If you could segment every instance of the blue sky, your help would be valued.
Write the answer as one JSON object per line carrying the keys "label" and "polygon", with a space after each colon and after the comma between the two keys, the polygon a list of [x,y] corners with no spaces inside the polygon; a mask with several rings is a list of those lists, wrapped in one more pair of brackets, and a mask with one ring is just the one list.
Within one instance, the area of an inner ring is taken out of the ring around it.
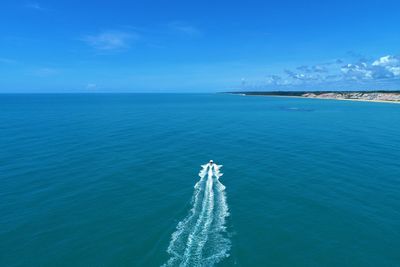
{"label": "blue sky", "polygon": [[78,1],[74,0],[34,1],[3,0],[0,5],[0,92],[207,92],[237,90],[333,90],[400,89],[400,1],[347,0],[327,1],[122,1]]}

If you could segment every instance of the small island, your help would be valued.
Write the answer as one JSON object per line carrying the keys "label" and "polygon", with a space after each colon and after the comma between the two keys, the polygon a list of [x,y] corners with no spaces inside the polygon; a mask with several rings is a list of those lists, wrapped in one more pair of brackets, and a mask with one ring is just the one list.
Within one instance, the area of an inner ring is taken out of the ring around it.
{"label": "small island", "polygon": [[312,98],[323,99],[346,100],[357,101],[387,102],[394,103],[400,103],[400,90],[396,91],[387,91],[381,90],[379,91],[251,91],[229,92],[226,93],[235,94],[250,96],[265,96],[288,97]]}

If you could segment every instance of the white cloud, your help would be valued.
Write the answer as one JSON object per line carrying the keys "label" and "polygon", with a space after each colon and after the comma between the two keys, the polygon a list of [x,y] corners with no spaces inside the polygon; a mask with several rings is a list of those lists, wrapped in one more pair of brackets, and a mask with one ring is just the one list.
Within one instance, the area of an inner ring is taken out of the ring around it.
{"label": "white cloud", "polygon": [[391,55],[386,55],[388,56],[384,56],[376,60],[372,63],[372,66],[377,67],[383,68],[394,76],[400,76],[400,57],[393,56]]}
{"label": "white cloud", "polygon": [[378,80],[387,79],[400,78],[400,61],[399,57],[388,55],[379,58],[372,62],[373,63],[362,62],[354,64],[348,64],[342,67],[341,70],[345,77],[356,80]]}
{"label": "white cloud", "polygon": [[130,47],[135,40],[136,42],[139,38],[139,35],[135,33],[118,31],[106,31],[95,35],[88,35],[82,38],[82,40],[92,47],[98,50],[108,51],[126,49]]}
{"label": "white cloud", "polygon": [[289,70],[285,70],[286,75],[290,78],[294,80],[301,81],[316,81],[320,79],[321,77],[322,76],[317,73],[313,73],[308,71],[302,72],[296,72]]}
{"label": "white cloud", "polygon": [[278,86],[291,84],[292,82],[286,79],[283,79],[281,76],[277,75],[268,75],[266,79],[266,84],[269,85]]}
{"label": "white cloud", "polygon": [[43,68],[39,68],[32,71],[32,75],[40,77],[47,77],[52,76],[58,73],[58,70],[52,68],[44,67]]}
{"label": "white cloud", "polygon": [[309,66],[307,65],[303,65],[296,68],[296,69],[303,72],[308,73],[323,73],[328,71],[326,67],[322,65],[315,65]]}
{"label": "white cloud", "polygon": [[96,87],[98,86],[94,83],[89,83],[86,85],[86,89],[91,90],[98,88]]}
{"label": "white cloud", "polygon": [[387,67],[400,66],[400,61],[399,57],[388,55],[386,56],[384,56],[376,60],[371,64],[374,66],[380,66]]}
{"label": "white cloud", "polygon": [[173,22],[168,25],[168,26],[171,30],[175,32],[186,36],[193,37],[200,37],[202,34],[202,32],[197,28],[192,25],[186,23],[180,22]]}
{"label": "white cloud", "polygon": [[9,64],[16,64],[19,63],[15,60],[7,58],[0,58],[0,63]]}
{"label": "white cloud", "polygon": [[40,11],[42,11],[46,9],[39,4],[40,3],[34,2],[30,2],[24,5],[26,6],[24,7]]}
{"label": "white cloud", "polygon": [[342,60],[334,62],[334,64],[303,65],[293,69],[287,69],[283,71],[283,75],[267,75],[264,84],[266,86],[287,86],[285,85],[296,86],[300,85],[303,86],[309,85],[314,86],[321,86],[329,84],[349,84],[349,82],[378,83],[396,83],[400,82],[400,56],[387,55],[374,60],[359,59],[359,61],[354,63],[348,63],[344,65]]}
{"label": "white cloud", "polygon": [[361,62],[361,63],[352,64],[348,64],[342,67],[341,71],[346,79],[358,80],[371,79],[373,78],[373,73],[365,62]]}
{"label": "white cloud", "polygon": [[400,76],[400,67],[393,67],[392,66],[391,71],[396,77],[399,76]]}

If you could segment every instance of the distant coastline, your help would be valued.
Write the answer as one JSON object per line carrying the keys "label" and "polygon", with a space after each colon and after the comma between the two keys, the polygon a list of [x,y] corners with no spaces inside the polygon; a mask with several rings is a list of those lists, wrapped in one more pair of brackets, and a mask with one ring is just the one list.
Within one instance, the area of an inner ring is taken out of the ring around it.
{"label": "distant coastline", "polygon": [[389,91],[379,90],[377,91],[249,91],[227,92],[225,93],[234,94],[248,96],[262,96],[285,97],[307,98],[324,99],[343,100],[356,101],[377,102],[392,103],[396,103],[400,104],[400,90],[396,91]]}

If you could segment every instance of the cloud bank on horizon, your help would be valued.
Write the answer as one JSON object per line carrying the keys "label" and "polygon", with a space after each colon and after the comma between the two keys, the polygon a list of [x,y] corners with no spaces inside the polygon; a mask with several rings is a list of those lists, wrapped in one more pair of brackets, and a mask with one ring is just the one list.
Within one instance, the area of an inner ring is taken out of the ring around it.
{"label": "cloud bank on horizon", "polygon": [[0,33],[0,92],[205,92],[239,90],[364,90],[377,89],[400,90],[400,37],[398,33],[400,2],[389,0],[377,3],[373,0],[336,1],[311,4],[295,0],[273,1],[250,0],[245,2],[221,0],[216,3],[201,2],[195,3],[178,0],[170,2],[155,0],[142,3],[122,0],[107,3],[94,1],[79,2],[62,0],[56,2],[48,0],[33,1],[5,0],[0,11],[0,23],[7,26]]}
{"label": "cloud bank on horizon", "polygon": [[400,85],[400,56],[392,55],[385,55],[374,60],[361,58],[354,62],[350,63],[346,63],[340,59],[315,65],[305,65],[299,66],[294,69],[285,69],[283,75],[267,75],[264,84],[259,82],[254,83],[243,80],[241,90],[259,90],[269,88],[275,88],[279,90],[296,87],[301,88],[312,86],[319,88],[319,86],[327,86],[331,89],[333,85],[339,90],[347,87],[362,86],[367,89],[373,85],[376,89],[380,89],[379,85],[384,87],[389,84]]}

